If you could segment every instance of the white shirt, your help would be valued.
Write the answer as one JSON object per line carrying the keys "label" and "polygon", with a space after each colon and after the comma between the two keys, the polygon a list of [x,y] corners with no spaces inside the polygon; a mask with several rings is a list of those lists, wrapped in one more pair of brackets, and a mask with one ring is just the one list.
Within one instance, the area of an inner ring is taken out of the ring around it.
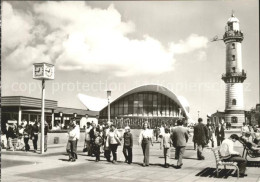
{"label": "white shirt", "polygon": [[119,139],[116,131],[112,131],[114,132],[110,131],[108,134],[108,136],[107,136],[109,140],[109,144],[118,144]]}
{"label": "white shirt", "polygon": [[220,152],[221,156],[224,156],[222,157],[228,156],[232,154],[239,154],[239,152],[235,151],[234,150],[234,142],[230,139],[225,139],[222,143],[220,147]]}
{"label": "white shirt", "polygon": [[160,135],[164,135],[165,133],[165,129],[166,128],[162,127],[160,129]]}
{"label": "white shirt", "polygon": [[80,137],[80,129],[79,125],[77,125],[75,126],[76,132],[76,139],[78,139],[79,141]]}
{"label": "white shirt", "polygon": [[69,139],[70,141],[74,141],[78,138],[76,138],[77,128],[75,127],[73,128],[71,128],[68,133],[69,135]]}
{"label": "white shirt", "polygon": [[139,136],[139,143],[141,143],[144,138],[152,138],[152,131],[149,129],[145,129],[147,130],[142,130]]}
{"label": "white shirt", "polygon": [[244,133],[249,132],[249,130],[248,126],[243,126],[241,130],[243,134]]}

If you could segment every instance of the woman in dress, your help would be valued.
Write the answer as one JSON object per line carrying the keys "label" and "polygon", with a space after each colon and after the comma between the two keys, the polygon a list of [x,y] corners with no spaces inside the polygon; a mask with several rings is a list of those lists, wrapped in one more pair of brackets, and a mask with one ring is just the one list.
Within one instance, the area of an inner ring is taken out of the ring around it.
{"label": "woman in dress", "polygon": [[148,125],[149,124],[145,123],[143,124],[143,128],[140,134],[139,139],[139,146],[141,143],[141,145],[143,152],[144,157],[143,164],[144,168],[146,166],[149,166],[149,154],[150,142],[153,146],[152,139],[152,132],[148,129]]}

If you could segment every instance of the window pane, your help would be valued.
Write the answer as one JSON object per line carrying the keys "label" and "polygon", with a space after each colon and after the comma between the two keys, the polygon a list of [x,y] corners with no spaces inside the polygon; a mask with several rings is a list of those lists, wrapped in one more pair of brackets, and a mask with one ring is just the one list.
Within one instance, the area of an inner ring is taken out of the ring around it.
{"label": "window pane", "polygon": [[148,115],[151,116],[152,116],[152,107],[148,107]]}
{"label": "window pane", "polygon": [[122,98],[119,102],[119,107],[123,107],[123,103],[124,103]]}
{"label": "window pane", "polygon": [[134,101],[138,101],[138,94],[136,94],[138,93],[134,94]]}
{"label": "window pane", "polygon": [[133,93],[131,96],[130,94],[128,98],[130,99],[128,100],[133,100]]}
{"label": "window pane", "polygon": [[128,107],[124,107],[124,115],[128,115]]}
{"label": "window pane", "polygon": [[133,114],[136,115],[137,115],[137,113],[138,107],[134,107],[134,110]]}
{"label": "window pane", "polygon": [[143,94],[139,94],[139,101],[143,101]]}
{"label": "window pane", "polygon": [[123,107],[119,107],[119,115],[123,115]]}
{"label": "window pane", "polygon": [[114,116],[114,107],[111,107],[110,111],[111,109],[111,116]]}
{"label": "window pane", "polygon": [[131,114],[132,116],[133,112],[133,101],[129,101],[128,112],[128,114]]}
{"label": "window pane", "polygon": [[149,92],[148,99],[150,101],[154,100],[153,99],[153,95],[150,93]]}
{"label": "window pane", "polygon": [[153,94],[153,101],[157,101],[157,94],[155,94],[157,93]]}
{"label": "window pane", "polygon": [[157,107],[153,106],[153,116],[157,116]]}
{"label": "window pane", "polygon": [[143,107],[143,101],[139,101],[138,104],[139,107]]}

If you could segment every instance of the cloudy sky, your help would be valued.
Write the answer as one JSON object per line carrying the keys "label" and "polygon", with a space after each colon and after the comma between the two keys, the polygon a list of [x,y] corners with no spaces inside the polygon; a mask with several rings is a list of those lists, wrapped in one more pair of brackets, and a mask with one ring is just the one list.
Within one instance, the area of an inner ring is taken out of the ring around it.
{"label": "cloudy sky", "polygon": [[221,38],[224,34],[226,22],[231,15],[231,11],[235,10],[235,15],[240,21],[240,27],[245,36],[242,46],[242,54],[243,66],[248,76],[244,83],[244,89],[245,109],[249,109],[259,102],[259,4],[257,0],[240,0],[236,1],[149,1],[145,1],[85,2],[81,1],[73,2],[66,1],[62,2],[47,1],[43,2],[36,2],[30,1],[24,2],[4,1],[2,5],[2,96],[19,95],[37,97],[41,96],[41,86],[40,81],[32,79],[32,64],[38,62],[47,62],[55,64],[55,80],[46,82],[46,99],[58,100],[59,106],[66,107],[84,108],[77,98],[77,94],[81,93],[101,98],[106,98],[106,89],[110,88],[114,99],[132,88],[145,84],[157,84],[167,87],[177,95],[183,96],[189,101],[192,116],[196,121],[199,110],[200,116],[205,117],[207,113],[213,113],[217,110],[224,110],[225,98],[225,85],[221,78],[221,74],[225,72],[225,45],[223,41],[210,42],[212,38],[217,35]]}

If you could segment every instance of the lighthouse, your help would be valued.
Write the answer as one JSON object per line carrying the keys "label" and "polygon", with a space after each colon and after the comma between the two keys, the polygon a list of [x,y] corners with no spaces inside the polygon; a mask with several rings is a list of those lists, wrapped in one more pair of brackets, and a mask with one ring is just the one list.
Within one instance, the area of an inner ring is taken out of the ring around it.
{"label": "lighthouse", "polygon": [[232,126],[236,127],[240,127],[245,120],[244,104],[243,93],[243,83],[246,78],[246,74],[242,67],[242,42],[244,38],[243,34],[239,27],[239,21],[234,15],[233,11],[231,16],[228,20],[225,29],[225,33],[223,36],[223,40],[226,46],[226,72],[222,75],[222,79],[225,83],[226,86],[225,91],[225,110],[224,114],[225,118],[225,122],[231,123]]}

